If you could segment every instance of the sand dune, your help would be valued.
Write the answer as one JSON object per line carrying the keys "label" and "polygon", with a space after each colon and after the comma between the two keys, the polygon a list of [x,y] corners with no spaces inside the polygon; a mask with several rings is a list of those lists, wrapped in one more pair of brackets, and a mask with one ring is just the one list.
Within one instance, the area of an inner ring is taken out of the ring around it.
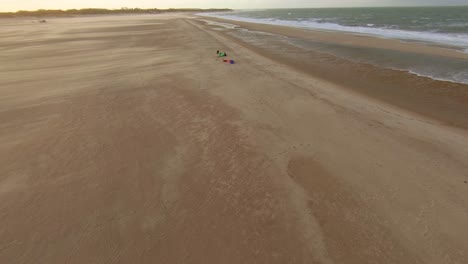
{"label": "sand dune", "polygon": [[[468,257],[468,206],[468,135],[466,129],[445,125],[437,120],[362,95],[339,84],[275,61],[194,17],[177,15],[48,19],[47,25],[21,20],[6,20],[0,27],[0,238],[0,263],[464,263]],[[216,49],[225,51],[237,64],[231,65],[216,57]]]}

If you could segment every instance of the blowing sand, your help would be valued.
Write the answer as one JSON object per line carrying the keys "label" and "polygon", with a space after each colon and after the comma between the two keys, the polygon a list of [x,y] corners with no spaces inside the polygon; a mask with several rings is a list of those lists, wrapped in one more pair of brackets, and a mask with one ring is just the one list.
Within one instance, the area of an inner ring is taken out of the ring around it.
{"label": "blowing sand", "polygon": [[[341,85],[274,61],[250,49],[196,18],[170,15],[49,19],[47,25],[21,20],[4,20],[0,33],[0,263],[435,263],[466,263],[468,256],[468,136],[467,131],[359,94]],[[216,49],[226,51],[236,64],[223,63],[215,54]]]}

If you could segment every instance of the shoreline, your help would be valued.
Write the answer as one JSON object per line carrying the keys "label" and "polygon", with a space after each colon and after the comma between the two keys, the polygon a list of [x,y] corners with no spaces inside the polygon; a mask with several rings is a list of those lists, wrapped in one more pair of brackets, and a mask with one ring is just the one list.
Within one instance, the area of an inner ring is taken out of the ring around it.
{"label": "shoreline", "polygon": [[[426,43],[416,40],[406,40],[361,33],[333,30],[307,28],[303,28],[281,25],[266,24],[242,21],[216,17],[205,16],[196,14],[198,17],[221,22],[235,24],[247,29],[268,32],[274,31],[274,33],[290,37],[296,37],[308,39],[313,38],[325,42],[335,42],[339,40],[346,44],[367,47],[375,47],[377,46],[391,50],[405,51],[426,54],[443,56],[464,59],[468,59],[468,53],[462,51],[455,46],[451,47],[438,43]],[[306,31],[312,34],[311,36],[305,36]],[[343,34],[347,36],[347,38],[342,38]]]}
{"label": "shoreline", "polygon": [[[401,70],[384,68],[370,64],[361,63],[319,52],[307,51],[290,45],[282,41],[271,40],[280,52],[270,48],[265,44],[261,47],[254,38],[249,44],[235,32],[243,29],[253,32],[264,32],[292,38],[319,41],[326,44],[337,43],[366,48],[372,48],[377,47],[394,51],[452,57],[461,59],[468,58],[468,54],[461,53],[451,50],[414,43],[408,43],[392,40],[350,34],[339,32],[324,32],[285,27],[234,21],[216,18],[212,21],[235,24],[241,27],[232,29],[224,28],[220,30],[227,38],[251,49],[262,55],[306,73],[326,80],[373,98],[439,121],[443,124],[468,129],[468,85],[454,82],[438,80]],[[211,18],[199,17],[200,23]],[[302,56],[296,56],[298,52]]]}

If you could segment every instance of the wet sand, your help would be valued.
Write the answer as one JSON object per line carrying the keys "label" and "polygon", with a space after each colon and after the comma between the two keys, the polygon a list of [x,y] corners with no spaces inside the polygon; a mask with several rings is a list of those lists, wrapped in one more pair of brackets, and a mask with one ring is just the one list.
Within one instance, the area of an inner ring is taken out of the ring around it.
{"label": "wet sand", "polygon": [[[228,34],[193,17],[177,15],[48,19],[47,25],[21,20],[6,20],[0,27],[0,235],[0,263],[463,263],[468,257],[466,220],[468,216],[468,133],[460,121],[448,126],[446,122],[394,104],[385,97],[377,99],[315,71],[291,63],[292,59],[272,59],[271,51],[253,47]],[[215,50],[225,50],[237,63],[231,66],[216,57]]]}

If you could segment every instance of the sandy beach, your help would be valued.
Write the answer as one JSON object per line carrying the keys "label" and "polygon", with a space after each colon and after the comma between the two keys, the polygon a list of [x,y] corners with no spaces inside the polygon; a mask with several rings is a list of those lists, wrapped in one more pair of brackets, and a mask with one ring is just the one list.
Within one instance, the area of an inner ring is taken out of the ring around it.
{"label": "sandy beach", "polygon": [[[42,23],[29,19],[3,19],[0,30],[0,263],[386,263],[467,263],[468,249],[468,85],[437,81],[403,72],[354,63],[322,54],[303,54],[283,43],[267,46],[245,40],[233,29],[205,22],[211,19],[188,15],[159,15],[52,18]],[[281,27],[230,22],[250,31],[258,31],[296,38],[312,38],[326,43],[341,42],[362,47],[378,46],[400,51],[465,58],[464,54],[441,48],[339,33],[309,32]],[[216,50],[225,51],[235,64],[224,63],[216,54]]]}

